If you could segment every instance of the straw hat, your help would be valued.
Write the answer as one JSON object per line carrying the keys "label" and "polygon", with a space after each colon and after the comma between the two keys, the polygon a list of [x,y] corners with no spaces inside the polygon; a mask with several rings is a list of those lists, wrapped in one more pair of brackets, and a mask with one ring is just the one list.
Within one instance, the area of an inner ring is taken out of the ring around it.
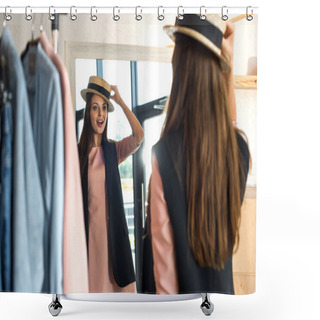
{"label": "straw hat", "polygon": [[219,59],[221,67],[224,72],[228,72],[230,70],[230,66],[227,60],[222,56],[221,51],[221,47],[222,43],[223,35],[226,29],[226,22],[221,19],[221,15],[217,14],[207,14],[205,20],[200,19],[200,15],[196,14],[184,14],[182,20],[176,18],[175,25],[167,25],[163,27],[164,30],[171,39],[175,42],[175,33],[178,32],[186,35],[198,41],[214,53]]}
{"label": "straw hat", "polygon": [[110,100],[111,86],[103,79],[97,76],[90,76],[89,81],[87,89],[85,89],[81,90],[81,94],[82,98],[86,101],[87,97],[86,96],[87,93],[93,93],[98,95],[107,101],[108,107],[107,109],[109,113],[114,111],[114,107]]}

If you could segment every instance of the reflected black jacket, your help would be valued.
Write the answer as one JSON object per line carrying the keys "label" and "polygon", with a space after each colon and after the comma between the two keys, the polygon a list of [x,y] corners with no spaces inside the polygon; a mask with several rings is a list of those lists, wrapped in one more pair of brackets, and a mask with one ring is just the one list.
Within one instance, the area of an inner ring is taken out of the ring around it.
{"label": "reflected black jacket", "polygon": [[[128,233],[127,223],[125,217],[123,200],[120,177],[115,143],[102,139],[102,145],[105,162],[105,173],[108,203],[109,217],[109,223],[110,243],[112,263],[115,280],[120,287],[123,287],[135,281],[135,277],[131,250]],[[82,178],[82,187],[84,210],[84,215],[87,244],[87,249],[89,248],[88,244],[89,240],[89,223],[88,200],[88,162],[87,160]]]}

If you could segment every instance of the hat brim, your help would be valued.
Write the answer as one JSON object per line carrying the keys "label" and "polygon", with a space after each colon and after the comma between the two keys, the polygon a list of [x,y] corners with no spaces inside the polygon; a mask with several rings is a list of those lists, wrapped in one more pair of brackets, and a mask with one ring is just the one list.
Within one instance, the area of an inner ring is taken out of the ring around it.
{"label": "hat brim", "polygon": [[162,28],[172,40],[175,41],[175,33],[181,33],[186,35],[196,40],[202,44],[215,54],[219,60],[221,67],[223,72],[229,72],[231,68],[229,63],[221,53],[221,49],[218,47],[210,40],[200,33],[194,30],[187,27],[170,25],[166,25]]}
{"label": "hat brim", "polygon": [[114,107],[110,100],[105,96],[99,92],[93,89],[88,88],[86,89],[81,90],[81,95],[84,100],[87,101],[86,93],[91,93],[96,94],[102,98],[107,101],[108,106],[107,108],[108,112],[112,112],[114,111]]}

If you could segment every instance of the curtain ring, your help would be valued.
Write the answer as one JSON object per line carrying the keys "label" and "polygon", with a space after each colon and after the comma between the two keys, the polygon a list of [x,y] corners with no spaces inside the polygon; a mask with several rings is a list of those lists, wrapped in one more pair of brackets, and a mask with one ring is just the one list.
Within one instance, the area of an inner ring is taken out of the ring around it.
{"label": "curtain ring", "polygon": [[77,15],[73,13],[73,8],[75,13],[77,12],[77,10],[75,6],[71,6],[70,9],[70,19],[73,21],[77,20]]}
{"label": "curtain ring", "polygon": [[[5,19],[6,21],[10,21],[12,18],[13,17],[9,14],[8,14],[7,10],[8,12],[8,8],[10,8],[10,6],[6,6],[5,9]],[[11,13],[11,10],[10,11]]]}
{"label": "curtain ring", "polygon": [[49,20],[54,21],[55,20],[55,16],[54,13],[52,13],[51,11],[53,8],[53,12],[56,12],[55,11],[54,6],[50,6],[49,9],[49,17],[48,15]]}
{"label": "curtain ring", "polygon": [[[31,12],[32,14],[32,10],[30,6],[26,6],[25,11],[25,18],[27,21],[31,21],[32,19],[32,15],[30,14]],[[29,14],[28,12],[28,9],[30,9],[30,12]]]}
{"label": "curtain ring", "polygon": [[[142,20],[142,8],[139,6],[138,5],[135,9],[135,19],[138,21]],[[140,14],[137,13],[139,7],[140,11]]]}
{"label": "curtain ring", "polygon": [[[164,21],[165,16],[164,15],[164,11],[163,6],[159,6],[158,9],[158,20],[162,21],[163,19]],[[162,14],[160,14],[160,8],[162,8]]]}
{"label": "curtain ring", "polygon": [[95,12],[97,13],[97,10],[95,6],[91,7],[90,15],[92,16],[90,17],[91,21],[96,21],[98,18],[96,14],[93,14],[93,8],[95,8]]}
{"label": "curtain ring", "polygon": [[179,20],[183,20],[184,16],[184,10],[183,6],[179,6],[177,10],[177,17]]}
{"label": "curtain ring", "polygon": [[[228,20],[228,10],[227,6],[223,6],[221,9],[221,19],[224,21]],[[226,10],[226,14],[225,15],[224,9]]]}
{"label": "curtain ring", "polygon": [[[113,20],[115,21],[119,21],[120,19],[120,15],[119,17],[120,9],[119,11],[118,6],[116,6],[114,7],[113,8]],[[118,9],[118,14],[115,14],[116,7]]]}
{"label": "curtain ring", "polygon": [[[246,20],[248,21],[252,21],[253,19],[253,11],[251,6],[248,6],[246,9]],[[251,9],[251,14],[248,13],[249,9],[250,7]]]}
{"label": "curtain ring", "polygon": [[[201,6],[200,9],[200,19],[202,20],[206,20],[206,16],[207,10],[205,6]],[[202,12],[204,9],[204,13]]]}

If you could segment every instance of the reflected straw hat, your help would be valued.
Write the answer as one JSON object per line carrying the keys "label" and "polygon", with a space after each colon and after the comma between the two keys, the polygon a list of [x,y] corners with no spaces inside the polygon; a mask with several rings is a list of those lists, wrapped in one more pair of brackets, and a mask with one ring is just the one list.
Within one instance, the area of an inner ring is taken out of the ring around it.
{"label": "reflected straw hat", "polygon": [[177,18],[176,19],[175,25],[166,25],[162,28],[172,40],[175,41],[175,33],[181,33],[186,35],[196,40],[213,52],[218,58],[223,71],[227,73],[230,69],[230,65],[226,59],[221,53],[222,40],[226,29],[226,22],[221,19],[221,15],[217,14],[207,14],[205,20],[200,19],[200,14],[184,14],[181,20]]}
{"label": "reflected straw hat", "polygon": [[86,89],[81,90],[81,95],[84,100],[87,101],[87,97],[86,94],[89,93],[97,94],[98,95],[102,98],[107,101],[108,106],[107,108],[108,112],[112,112],[114,111],[114,107],[112,103],[110,101],[111,87],[105,80],[100,77],[96,76],[90,76],[88,85]]}

